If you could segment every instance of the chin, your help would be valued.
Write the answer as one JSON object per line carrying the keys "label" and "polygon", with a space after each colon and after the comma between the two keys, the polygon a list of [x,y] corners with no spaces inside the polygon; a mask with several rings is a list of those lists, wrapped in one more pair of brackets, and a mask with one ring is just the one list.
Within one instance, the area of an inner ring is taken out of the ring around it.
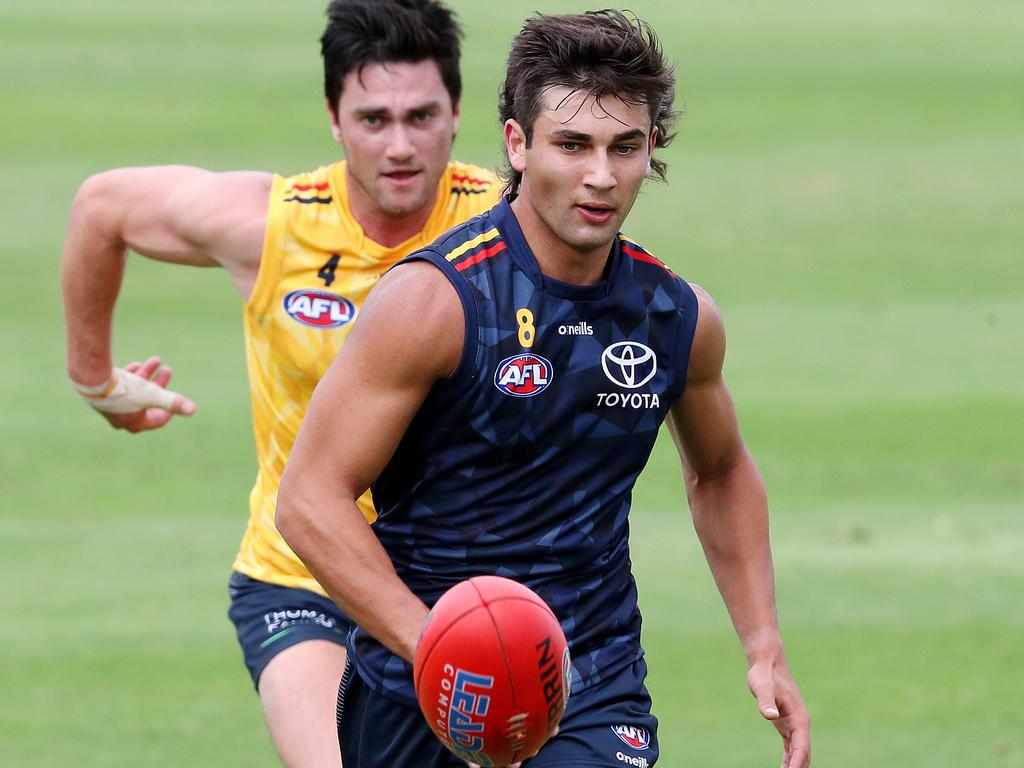
{"label": "chin", "polygon": [[382,202],[381,208],[390,216],[394,218],[399,218],[419,212],[425,207],[428,201],[428,196],[421,194],[412,195],[397,197],[390,197]]}
{"label": "chin", "polygon": [[576,249],[582,251],[588,251],[598,249],[610,245],[613,240],[618,229],[617,227],[607,226],[598,231],[591,228],[574,238],[568,238],[567,241]]}

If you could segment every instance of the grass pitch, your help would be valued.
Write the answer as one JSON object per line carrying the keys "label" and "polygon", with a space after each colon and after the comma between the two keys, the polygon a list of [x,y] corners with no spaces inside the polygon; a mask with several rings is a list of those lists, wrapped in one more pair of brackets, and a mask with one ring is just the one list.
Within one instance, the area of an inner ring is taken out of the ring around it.
{"label": "grass pitch", "polygon": [[[877,764],[908,768],[1024,766],[1024,717],[1021,713],[1024,552],[1024,286],[1021,166],[1024,159],[1024,9],[1010,0],[877,0],[827,8],[807,0],[705,4],[644,1],[632,6],[655,24],[679,67],[680,94],[688,112],[669,152],[670,183],[648,187],[626,227],[629,233],[719,300],[731,335],[727,371],[747,439],[767,479],[771,499],[780,613],[790,658],[814,717],[815,765],[839,768]],[[0,578],[0,740],[3,765],[64,766],[277,765],[225,613],[227,572],[243,527],[253,466],[238,300],[225,274],[131,261],[117,317],[116,354],[121,362],[159,352],[176,367],[175,384],[200,404],[197,416],[145,437],[112,432],[78,402],[65,382],[56,271],[68,206],[83,177],[111,166],[171,162],[296,172],[338,157],[324,119],[316,39],[322,29],[321,3],[234,2],[161,5],[102,0],[70,4],[43,1],[0,5],[2,189],[0,256],[6,286],[0,333],[5,375],[0,380]],[[688,521],[676,457],[664,440],[636,491],[633,543],[665,767],[745,768],[777,764],[777,739],[746,693],[742,657]],[[466,25],[464,120],[455,155],[484,165],[499,159],[494,100],[507,44],[534,4],[453,2]],[[547,11],[582,10],[580,2],[543,3]]]}

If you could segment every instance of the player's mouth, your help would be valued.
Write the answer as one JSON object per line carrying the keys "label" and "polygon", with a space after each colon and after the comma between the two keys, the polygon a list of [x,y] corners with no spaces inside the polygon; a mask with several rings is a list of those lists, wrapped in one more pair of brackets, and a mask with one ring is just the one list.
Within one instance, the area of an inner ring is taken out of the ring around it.
{"label": "player's mouth", "polygon": [[607,204],[594,201],[589,201],[575,205],[585,221],[594,224],[604,224],[611,220],[615,213],[615,208]]}
{"label": "player's mouth", "polygon": [[422,171],[411,169],[398,169],[390,171],[381,174],[387,181],[396,186],[406,186],[413,183],[422,175]]}

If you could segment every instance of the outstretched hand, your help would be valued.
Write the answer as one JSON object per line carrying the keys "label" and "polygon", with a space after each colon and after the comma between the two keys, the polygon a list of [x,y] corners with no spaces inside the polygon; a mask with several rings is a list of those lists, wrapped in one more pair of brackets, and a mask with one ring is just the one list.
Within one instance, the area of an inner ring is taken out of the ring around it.
{"label": "outstretched hand", "polygon": [[176,415],[188,416],[195,412],[195,404],[184,396],[166,388],[173,374],[172,367],[162,364],[160,357],[154,356],[143,362],[132,362],[120,369],[115,369],[112,375],[112,391],[103,396],[97,397],[83,394],[83,398],[105,418],[113,427],[134,433],[157,429],[164,426]]}
{"label": "outstretched hand", "polygon": [[810,719],[796,683],[784,659],[780,656],[774,659],[755,662],[748,672],[748,685],[757,702],[762,716],[771,721],[782,738],[784,747],[781,768],[808,768],[811,762]]}

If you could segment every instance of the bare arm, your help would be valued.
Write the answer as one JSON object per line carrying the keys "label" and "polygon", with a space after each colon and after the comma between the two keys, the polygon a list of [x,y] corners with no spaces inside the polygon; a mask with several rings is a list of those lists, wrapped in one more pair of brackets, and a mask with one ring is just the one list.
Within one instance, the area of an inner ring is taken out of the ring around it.
{"label": "bare arm", "polygon": [[[229,271],[244,296],[252,292],[259,266],[272,175],[254,172],[214,173],[182,165],[144,168],[124,168],[92,176],[81,186],[73,205],[62,256],[61,283],[65,317],[68,373],[76,384],[98,387],[110,379],[113,366],[111,354],[112,317],[121,285],[127,252],[131,249],[151,259],[178,264],[200,266],[223,266]],[[134,369],[164,386],[170,370],[159,365],[159,359],[153,358]],[[165,424],[168,417],[150,426],[143,411],[133,417],[105,414],[117,426],[149,428]]]}
{"label": "bare arm", "polygon": [[387,274],[369,296],[347,342],[317,388],[289,458],[279,492],[276,519],[279,531],[331,597],[362,627],[398,655],[411,663],[427,608],[402,582],[355,501],[387,465],[414,415],[436,381],[451,374],[457,368],[463,345],[464,313],[454,288],[434,266],[416,262],[399,267]]}
{"label": "bare arm", "polygon": [[760,473],[742,441],[733,403],[721,373],[725,354],[725,334],[719,311],[705,291],[695,286],[700,310],[688,371],[686,391],[670,412],[669,426],[682,459],[687,492],[696,529],[710,567],[745,652],[749,667],[748,682],[763,715],[773,721],[784,740],[783,768],[803,768],[810,764],[809,719],[800,694],[786,663],[776,614],[772,560],[769,541],[767,496]]}

